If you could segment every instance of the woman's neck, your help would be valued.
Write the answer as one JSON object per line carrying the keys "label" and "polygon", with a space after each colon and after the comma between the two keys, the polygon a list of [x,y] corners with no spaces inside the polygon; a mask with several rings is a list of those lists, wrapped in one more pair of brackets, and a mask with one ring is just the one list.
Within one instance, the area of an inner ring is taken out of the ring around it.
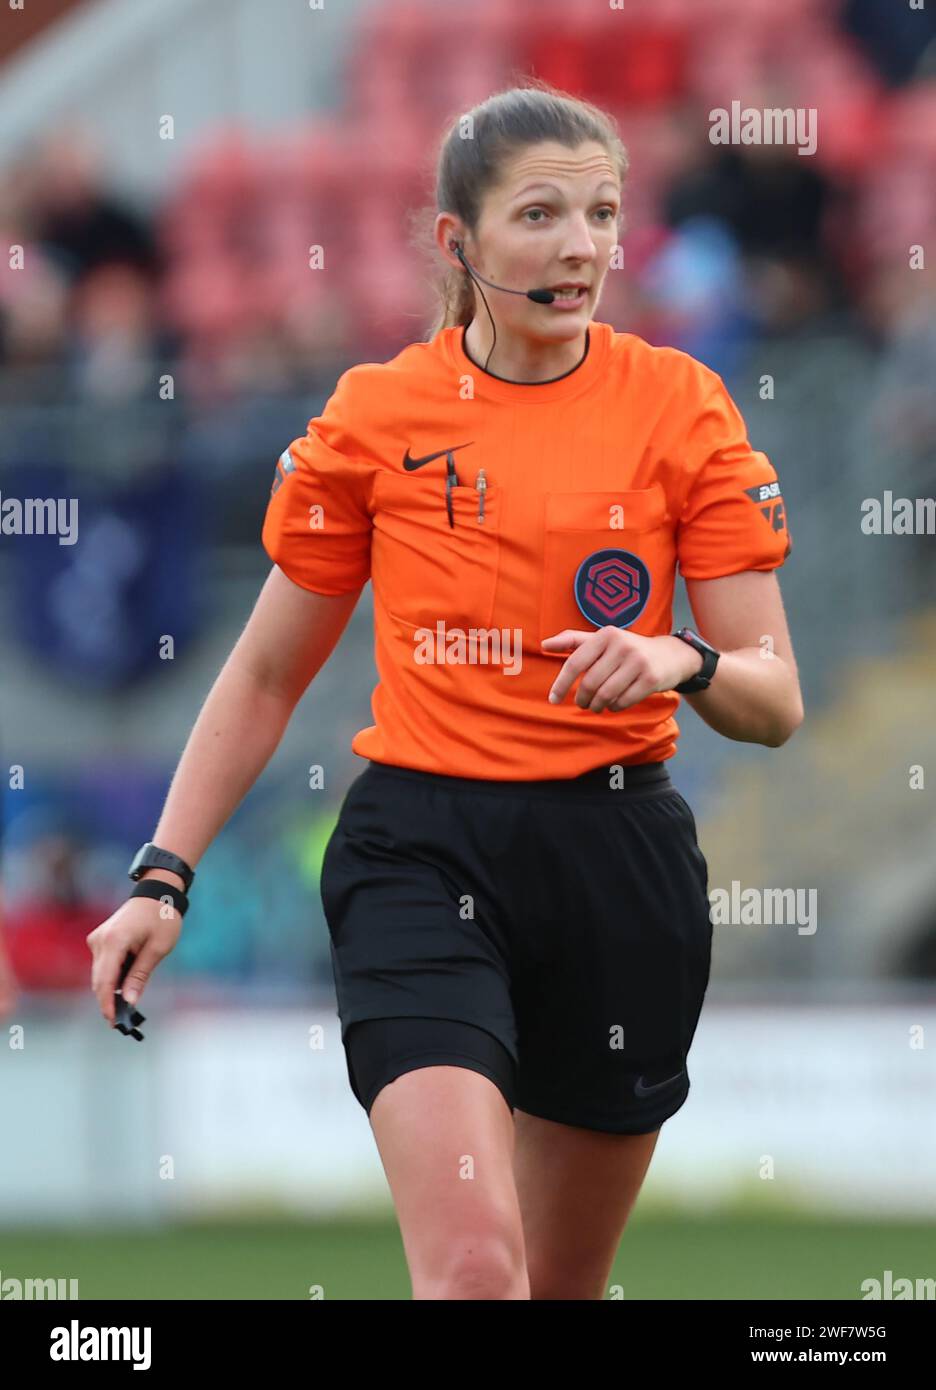
{"label": "woman's neck", "polygon": [[477,365],[500,378],[520,384],[550,381],[571,371],[584,360],[587,346],[586,331],[573,340],[553,344],[538,342],[525,337],[508,337],[501,328],[489,361],[485,367],[494,337],[489,324],[482,326],[476,316],[465,329],[463,343],[465,352]]}

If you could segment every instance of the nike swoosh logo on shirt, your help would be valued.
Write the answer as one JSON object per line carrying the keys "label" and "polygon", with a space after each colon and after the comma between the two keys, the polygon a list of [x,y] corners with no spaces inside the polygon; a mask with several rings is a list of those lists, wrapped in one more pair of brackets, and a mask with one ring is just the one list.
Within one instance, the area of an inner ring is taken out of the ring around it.
{"label": "nike swoosh logo on shirt", "polygon": [[411,471],[420,467],[436,459],[445,456],[448,452],[452,452],[469,446],[465,444],[448,449],[443,449],[437,452],[418,458],[411,458],[408,448],[403,459],[403,465],[404,469]]}

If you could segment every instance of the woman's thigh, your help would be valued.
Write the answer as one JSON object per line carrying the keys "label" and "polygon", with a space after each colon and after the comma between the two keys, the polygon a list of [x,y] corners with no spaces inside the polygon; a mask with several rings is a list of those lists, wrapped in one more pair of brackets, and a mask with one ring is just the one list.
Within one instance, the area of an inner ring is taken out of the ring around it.
{"label": "woman's thigh", "polygon": [[514,1118],[499,1087],[488,1077],[466,1066],[427,1065],[404,1072],[379,1090],[370,1109],[370,1121],[397,1212],[415,1299],[529,1299],[522,1224],[513,1172]]}
{"label": "woman's thigh", "polygon": [[524,1229],[525,1251],[532,1299],[603,1299],[607,1294],[608,1279],[626,1223],[635,1203],[655,1149],[660,1132],[628,1135],[611,1134],[548,1121],[517,1110],[515,1117],[515,1176]]}

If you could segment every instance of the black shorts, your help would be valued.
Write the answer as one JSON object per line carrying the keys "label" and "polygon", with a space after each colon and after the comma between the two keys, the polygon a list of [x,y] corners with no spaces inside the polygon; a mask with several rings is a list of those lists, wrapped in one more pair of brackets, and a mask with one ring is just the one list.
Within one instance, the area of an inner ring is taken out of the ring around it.
{"label": "black shorts", "polygon": [[491,1077],[511,1107],[558,1122],[614,1133],[651,1133],[683,1105],[689,1090],[687,1059],[709,978],[712,934],[706,861],[699,847],[694,816],[662,763],[599,768],[573,779],[509,783],[447,776],[371,763],[349,788],[324,856],[321,891],[329,932],[341,1029],[352,1090],[368,1112],[380,1087],[407,1070],[432,1063],[465,1066]]}

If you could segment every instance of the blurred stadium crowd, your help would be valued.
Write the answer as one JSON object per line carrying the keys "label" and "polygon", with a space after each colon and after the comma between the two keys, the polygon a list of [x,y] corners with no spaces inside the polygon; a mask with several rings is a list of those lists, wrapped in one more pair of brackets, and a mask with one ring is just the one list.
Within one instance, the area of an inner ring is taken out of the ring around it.
{"label": "blurred stadium crowd", "polygon": [[[881,460],[901,460],[918,487],[934,488],[936,325],[933,263],[908,274],[912,246],[932,248],[936,211],[936,5],[918,13],[876,0],[680,0],[612,7],[499,1],[463,7],[411,0],[370,11],[355,40],[342,111],[265,136],[232,123],[180,152],[177,179],[155,206],[132,204],[107,175],[106,150],[80,129],[50,131],[0,173],[0,227],[5,245],[23,247],[22,267],[0,276],[0,486],[7,495],[81,497],[84,558],[29,538],[11,538],[3,561],[13,638],[46,676],[90,700],[123,699],[151,680],[158,634],[174,633],[177,657],[193,649],[208,622],[201,580],[225,546],[251,552],[261,582],[260,524],[276,455],[320,409],[345,366],[389,357],[426,332],[434,310],[433,266],[410,215],[432,203],[434,152],[447,121],[524,73],[595,101],[615,114],[630,157],[621,270],[610,271],[597,316],[621,330],[685,349],[722,374],[748,417],[753,439],[777,461],[790,503],[795,563],[784,591],[808,692],[830,655],[797,624],[815,597],[817,550],[849,583],[863,559],[823,538],[835,507],[862,495]],[[27,988],[88,988],[87,932],[125,895],[124,864],[154,824],[171,765],[127,806],[128,765],[95,832],[116,847],[92,902],[74,878],[75,841],[37,807],[5,923],[14,968]],[[335,806],[314,821],[297,805],[281,863],[258,862],[253,886],[236,901],[202,897],[198,938],[173,966],[203,977],[328,979],[324,930],[303,954],[302,922]],[[708,114],[741,93],[747,106],[817,108],[818,150],[807,158],[790,146],[711,144]],[[797,384],[802,396],[784,401],[783,422],[755,414],[762,370]],[[932,588],[932,561],[921,547],[892,602],[921,603]],[[278,918],[255,894],[275,879],[287,884]],[[237,824],[211,854],[237,862]],[[0,726],[8,766],[22,740]],[[310,245],[324,248],[324,269],[310,269]],[[332,735],[348,741],[336,707]],[[204,690],[190,690],[190,721]],[[223,505],[206,500],[223,482]]]}
{"label": "blurred stadium crowd", "polygon": [[[761,0],[687,0],[614,9],[548,1],[535,7],[499,1],[463,9],[421,2],[381,7],[361,24],[346,85],[346,111],[264,138],[235,124],[215,132],[181,163],[176,184],[156,207],[131,207],[106,177],[104,153],[76,131],[54,132],[3,173],[0,222],[7,242],[26,248],[24,271],[3,279],[0,350],[5,370],[55,368],[56,400],[65,385],[74,399],[151,398],[154,366],[178,372],[178,387],[194,402],[217,402],[251,391],[301,391],[340,360],[383,359],[422,333],[429,270],[407,238],[407,211],[430,203],[433,154],[445,123],[516,71],[533,73],[603,105],[617,117],[631,158],[622,269],[609,275],[601,309],[611,321],[650,339],[685,347],[728,371],[759,336],[798,333],[839,315],[880,346],[895,334],[917,298],[893,248],[913,246],[933,223],[936,155],[936,96],[933,10],[910,16],[883,2],[803,0],[779,7]],[[707,112],[725,104],[725,92],[746,92],[748,105],[817,108],[819,140],[814,158],[787,146],[710,144]],[[324,268],[309,270],[309,244],[324,247]],[[453,61],[471,26],[470,63]]]}

